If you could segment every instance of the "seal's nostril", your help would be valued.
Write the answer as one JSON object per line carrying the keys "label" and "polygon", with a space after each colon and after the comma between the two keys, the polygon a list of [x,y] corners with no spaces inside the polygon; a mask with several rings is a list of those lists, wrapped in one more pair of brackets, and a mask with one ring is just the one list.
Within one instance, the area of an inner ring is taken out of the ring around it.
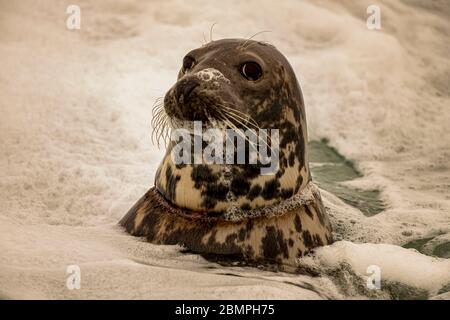
{"label": "seal's nostril", "polygon": [[177,100],[180,101],[183,99],[183,101],[187,101],[186,100],[190,95],[194,89],[198,86],[199,86],[199,83],[195,81],[187,81],[180,83],[177,88],[176,91]]}

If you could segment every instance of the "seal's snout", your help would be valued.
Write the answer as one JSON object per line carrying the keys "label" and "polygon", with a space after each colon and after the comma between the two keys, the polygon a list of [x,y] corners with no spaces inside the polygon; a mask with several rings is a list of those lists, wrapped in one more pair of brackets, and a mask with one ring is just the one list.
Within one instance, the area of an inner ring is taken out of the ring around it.
{"label": "seal's snout", "polygon": [[184,120],[201,120],[205,117],[203,105],[198,103],[199,97],[201,94],[201,82],[195,77],[190,76],[180,80],[175,84],[172,95],[173,97],[174,103],[173,107],[178,115],[178,117]]}
{"label": "seal's snout", "polygon": [[164,100],[164,104],[166,111],[169,116],[174,116],[183,120],[199,120],[202,116],[202,106],[198,102],[201,89],[201,81],[195,77],[189,76],[179,80],[169,91],[166,95]]}
{"label": "seal's snout", "polygon": [[168,116],[177,118],[181,120],[195,121],[198,120],[207,122],[218,117],[217,107],[225,105],[236,105],[235,97],[230,94],[230,81],[218,70],[214,68],[207,68],[196,71],[190,69],[185,71],[179,76],[178,80],[167,93],[164,99],[164,107]]}
{"label": "seal's snout", "polygon": [[177,102],[181,104],[183,104],[188,101],[191,95],[195,88],[197,88],[200,84],[197,80],[193,79],[185,79],[180,81],[175,89],[175,94]]}

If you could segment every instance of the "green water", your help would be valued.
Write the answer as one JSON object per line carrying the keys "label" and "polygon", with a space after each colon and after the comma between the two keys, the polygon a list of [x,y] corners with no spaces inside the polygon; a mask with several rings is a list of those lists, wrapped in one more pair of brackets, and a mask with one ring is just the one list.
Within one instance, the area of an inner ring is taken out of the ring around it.
{"label": "green water", "polygon": [[[327,140],[314,140],[309,143],[311,169],[314,181],[323,189],[337,196],[348,204],[359,209],[365,216],[373,216],[384,210],[384,205],[380,198],[380,190],[375,189],[369,190],[362,190],[343,185],[340,183],[362,177],[362,174],[358,171],[353,163],[337,152],[337,150],[329,146]],[[427,248],[426,244],[440,234],[431,237],[427,237],[419,239],[415,239],[403,245],[404,248],[413,248],[426,255],[444,258],[450,258],[450,242],[444,242]]]}
{"label": "green water", "polygon": [[433,249],[433,255],[444,258],[450,258],[450,242],[446,242],[438,245]]}
{"label": "green water", "polygon": [[428,238],[416,239],[411,241],[403,245],[404,248],[413,248],[424,254],[444,258],[450,258],[450,242],[447,242],[441,243],[437,245],[432,248],[427,250],[425,246],[429,242],[435,238],[436,237],[426,237]]}
{"label": "green water", "polygon": [[376,189],[368,190],[362,190],[342,185],[341,182],[347,181],[362,177],[362,174],[357,170],[352,162],[346,159],[333,148],[329,146],[326,140],[314,140],[309,143],[311,169],[314,181],[322,188],[334,194],[348,204],[357,208],[366,216],[372,216],[384,210],[384,206],[380,198],[380,191]]}
{"label": "green water", "polygon": [[435,237],[429,237],[431,238],[415,239],[403,245],[404,248],[413,248],[417,250],[422,253],[424,253],[424,247],[426,244],[427,243]]}

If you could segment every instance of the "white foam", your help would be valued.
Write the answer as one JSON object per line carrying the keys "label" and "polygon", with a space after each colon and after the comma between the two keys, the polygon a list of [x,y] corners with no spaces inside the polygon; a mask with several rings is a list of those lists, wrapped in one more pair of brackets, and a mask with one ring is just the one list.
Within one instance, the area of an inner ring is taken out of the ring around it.
{"label": "white foam", "polygon": [[368,272],[368,267],[373,265],[379,267],[381,274],[381,286],[387,285],[391,282],[395,282],[397,286],[403,284],[414,288],[426,290],[431,295],[437,294],[442,287],[450,282],[450,261],[446,259],[434,258],[419,253],[415,250],[402,248],[394,245],[384,244],[357,244],[346,241],[341,241],[332,245],[317,249],[315,255],[306,257],[301,260],[301,265],[314,265],[322,270],[332,269],[337,269],[343,264],[349,264],[354,272],[361,278],[366,279],[371,273]]}

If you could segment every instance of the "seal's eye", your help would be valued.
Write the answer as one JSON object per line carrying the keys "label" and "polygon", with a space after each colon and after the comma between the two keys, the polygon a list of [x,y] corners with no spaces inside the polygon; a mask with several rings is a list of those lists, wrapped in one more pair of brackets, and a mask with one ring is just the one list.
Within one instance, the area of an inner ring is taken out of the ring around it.
{"label": "seal's eye", "polygon": [[185,72],[190,69],[195,65],[195,59],[189,56],[185,56],[183,60],[183,72]]}
{"label": "seal's eye", "polygon": [[254,62],[247,62],[242,65],[241,69],[241,73],[247,80],[254,81],[258,80],[262,75],[262,69],[260,65],[258,63]]}

